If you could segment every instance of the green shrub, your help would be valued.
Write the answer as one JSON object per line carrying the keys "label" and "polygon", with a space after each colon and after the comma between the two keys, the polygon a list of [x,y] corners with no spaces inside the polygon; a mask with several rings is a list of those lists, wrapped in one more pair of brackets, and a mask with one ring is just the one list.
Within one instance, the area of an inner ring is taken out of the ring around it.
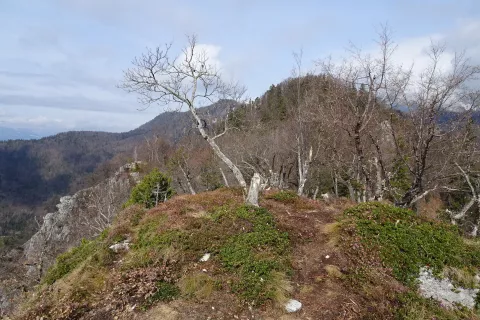
{"label": "green shrub", "polygon": [[179,296],[180,292],[179,288],[172,284],[167,282],[161,281],[157,283],[157,289],[156,293],[150,298],[154,301],[164,301],[164,302],[173,300],[177,297]]}
{"label": "green shrub", "polygon": [[298,196],[295,192],[288,190],[282,190],[278,192],[267,197],[269,199],[273,199],[280,202],[285,203],[293,203],[297,201],[298,197]]}
{"label": "green shrub", "polygon": [[390,185],[391,189],[388,195],[390,199],[394,201],[399,200],[407,192],[411,185],[411,179],[408,167],[405,163],[409,163],[407,158],[398,158],[394,160],[393,168],[392,169],[393,175],[390,179]]}
{"label": "green shrub", "polygon": [[146,309],[154,304],[159,301],[164,302],[168,302],[176,299],[180,295],[180,291],[178,287],[168,282],[163,281],[159,281],[156,285],[157,289],[155,293],[147,299],[143,306],[143,309]]}
{"label": "green shrub", "polygon": [[364,203],[345,211],[345,215],[351,218],[356,231],[361,238],[364,245],[368,248],[378,250],[383,263],[392,269],[393,275],[399,280],[410,285],[414,284],[421,267],[428,266],[437,275],[441,274],[445,267],[463,268],[476,267],[480,266],[480,248],[475,245],[468,245],[461,236],[457,227],[438,222],[429,221],[417,216],[414,212],[380,203]]}
{"label": "green shrub", "polygon": [[43,281],[48,284],[52,284],[56,281],[69,273],[77,267],[81,263],[87,259],[96,249],[97,241],[92,241],[82,240],[81,244],[78,246],[57,257],[56,262],[47,272],[45,276]]}
{"label": "green shrub", "polygon": [[92,255],[92,263],[98,266],[102,266],[103,267],[112,265],[115,260],[115,254],[109,247],[106,243],[102,243],[104,244],[99,245],[97,249]]}
{"label": "green shrub", "polygon": [[165,175],[155,168],[150,173],[146,175],[138,185],[134,187],[132,191],[129,200],[124,204],[124,208],[134,204],[141,204],[147,208],[151,208],[155,206],[158,200],[158,203],[163,202],[167,199],[171,198],[175,194],[174,190],[171,186],[171,179]]}
{"label": "green shrub", "polygon": [[167,218],[165,215],[161,215],[155,220],[149,222],[145,224],[138,230],[137,239],[133,247],[134,248],[164,247],[170,245],[181,237],[183,232],[180,230],[169,230],[162,232],[158,232],[159,228]]}

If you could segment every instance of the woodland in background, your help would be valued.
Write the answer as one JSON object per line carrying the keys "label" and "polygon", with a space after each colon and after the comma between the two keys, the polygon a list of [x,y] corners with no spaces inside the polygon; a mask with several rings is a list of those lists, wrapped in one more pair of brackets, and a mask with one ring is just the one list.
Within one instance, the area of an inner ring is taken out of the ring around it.
{"label": "woodland in background", "polygon": [[[387,28],[379,34],[377,53],[365,53],[353,46],[349,51],[350,57],[335,64],[332,59],[317,61],[317,73],[303,73],[301,53],[294,55],[295,65],[293,76],[278,85],[274,85],[260,98],[239,104],[230,110],[224,122],[211,123],[194,119],[202,137],[193,132],[171,146],[160,137],[148,139],[139,152],[140,159],[171,174],[181,190],[192,193],[215,188],[222,185],[234,185],[235,178],[222,162],[216,159],[203,141],[212,137],[223,152],[248,180],[256,173],[260,175],[263,188],[295,189],[299,195],[317,197],[321,194],[347,197],[356,202],[388,200],[398,206],[419,209],[419,203],[436,198],[442,201],[445,210],[436,210],[454,223],[459,223],[471,236],[476,236],[480,223],[480,179],[477,160],[478,138],[478,125],[475,121],[480,94],[472,85],[480,72],[479,66],[471,65],[463,53],[447,54],[445,46],[432,43],[429,49],[429,64],[421,71],[395,64],[393,57],[396,47]],[[135,69],[127,71],[128,90],[139,93],[147,103],[155,103],[172,93],[167,87],[172,83],[157,78],[155,74],[168,76],[179,71],[174,64],[177,60],[186,65],[185,76],[195,80],[204,73],[216,77],[218,73],[212,73],[204,53],[198,53],[200,69],[196,69],[195,37],[189,37],[189,43],[182,51],[185,55],[168,60],[170,47],[152,49],[134,61]],[[183,100],[196,86],[186,88],[183,80],[178,85],[180,95],[173,95],[173,102],[187,103],[192,110],[193,100]]]}

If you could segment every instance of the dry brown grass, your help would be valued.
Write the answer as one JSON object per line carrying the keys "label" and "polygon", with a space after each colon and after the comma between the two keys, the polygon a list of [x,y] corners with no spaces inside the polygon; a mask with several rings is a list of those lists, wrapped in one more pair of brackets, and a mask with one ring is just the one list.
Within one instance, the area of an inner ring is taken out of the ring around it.
{"label": "dry brown grass", "polygon": [[186,275],[180,279],[178,284],[183,296],[188,297],[192,297],[198,299],[206,299],[210,297],[215,289],[215,282],[213,278],[206,274],[202,272],[197,272]]}
{"label": "dry brown grass", "polygon": [[272,278],[270,286],[274,294],[273,298],[274,302],[277,306],[282,307],[288,300],[290,295],[293,290],[292,284],[285,273],[279,272],[275,272],[272,274]]}
{"label": "dry brown grass", "polygon": [[338,266],[332,265],[326,265],[324,268],[327,273],[329,277],[333,278],[342,279],[345,277]]}
{"label": "dry brown grass", "polygon": [[474,288],[478,287],[479,283],[474,273],[469,270],[465,269],[460,269],[452,267],[447,267],[442,271],[442,276],[451,280],[455,284],[461,286],[465,288]]}

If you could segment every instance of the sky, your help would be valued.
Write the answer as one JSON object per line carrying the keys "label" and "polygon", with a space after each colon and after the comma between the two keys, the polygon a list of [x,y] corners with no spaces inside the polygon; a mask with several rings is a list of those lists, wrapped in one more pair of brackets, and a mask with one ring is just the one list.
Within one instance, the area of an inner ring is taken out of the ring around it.
{"label": "sky", "polygon": [[302,50],[304,71],[314,71],[314,61],[331,56],[337,58],[343,55],[350,42],[366,50],[373,47],[379,25],[388,23],[398,48],[395,58],[401,63],[421,65],[426,61],[426,49],[432,40],[445,43],[449,54],[463,49],[474,63],[480,64],[480,0],[367,0],[359,1],[333,0],[329,1],[313,0],[220,0],[216,1],[108,0],[0,0],[0,127],[23,128],[39,132],[44,131],[52,133],[71,130],[96,130],[118,132],[132,130],[164,111],[166,107],[152,106],[143,112],[135,94],[129,94],[118,88],[123,76],[123,71],[130,67],[133,58],[145,52],[146,48],[172,42],[180,47],[186,43],[185,35],[196,34],[199,42],[219,65],[224,78],[237,81],[248,87],[247,95],[252,98],[259,96],[272,84],[278,83],[291,75],[294,64],[292,52]]}

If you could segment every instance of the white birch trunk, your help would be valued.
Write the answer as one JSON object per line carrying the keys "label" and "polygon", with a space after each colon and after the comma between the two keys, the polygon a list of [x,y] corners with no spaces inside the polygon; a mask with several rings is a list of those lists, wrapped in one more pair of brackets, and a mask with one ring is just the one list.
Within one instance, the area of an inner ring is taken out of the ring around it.
{"label": "white birch trunk", "polygon": [[187,183],[187,186],[189,190],[192,195],[195,195],[196,193],[191,183],[190,177],[188,176],[182,166],[181,164],[180,166],[179,166],[184,176]]}
{"label": "white birch trunk", "polygon": [[196,111],[195,107],[189,104],[189,108],[194,118],[197,123],[197,127],[201,135],[209,144],[213,150],[216,155],[223,161],[232,172],[240,185],[246,192],[247,190],[247,185],[243,176],[243,175],[237,166],[222,152],[217,144],[213,138],[209,136],[203,127],[202,122]]}
{"label": "white birch trunk", "polygon": [[334,180],[334,189],[335,195],[338,199],[339,196],[338,189],[338,179],[335,173]]}
{"label": "white birch trunk", "polygon": [[[473,229],[470,234],[470,236],[475,237],[477,237],[480,224],[480,215],[477,219],[476,223],[473,228]],[[477,206],[477,214],[480,213],[480,198],[478,196],[474,198],[476,198]]]}
{"label": "white birch trunk", "polygon": [[316,200],[318,192],[319,192],[319,186],[316,186],[316,188],[313,195],[313,199]]}
{"label": "white birch trunk", "polygon": [[468,203],[466,203],[460,211],[460,212],[452,216],[452,224],[456,224],[456,221],[461,219],[464,218],[469,209],[471,208],[476,201],[476,199],[473,195],[472,197]]}
{"label": "white birch trunk", "polygon": [[225,187],[227,187],[228,189],[229,185],[229,184],[226,176],[222,168],[220,166],[219,169],[221,173],[224,183]]}
{"label": "white birch trunk", "polygon": [[379,201],[383,200],[384,186],[384,182],[382,178],[382,174],[381,167],[379,163],[378,158],[374,157],[374,163],[376,170],[376,177],[375,192],[374,190],[375,196],[375,200]]}
{"label": "white birch trunk", "polygon": [[251,180],[249,189],[246,201],[246,203],[258,207],[258,197],[260,190],[261,178],[259,174],[255,172]]}
{"label": "white birch trunk", "polygon": [[307,180],[307,177],[311,161],[312,161],[313,153],[313,149],[314,148],[310,147],[308,158],[303,161],[302,161],[301,157],[301,153],[299,149],[297,153],[298,155],[299,179],[299,184],[297,194],[300,196],[302,196],[304,192],[304,188]]}

